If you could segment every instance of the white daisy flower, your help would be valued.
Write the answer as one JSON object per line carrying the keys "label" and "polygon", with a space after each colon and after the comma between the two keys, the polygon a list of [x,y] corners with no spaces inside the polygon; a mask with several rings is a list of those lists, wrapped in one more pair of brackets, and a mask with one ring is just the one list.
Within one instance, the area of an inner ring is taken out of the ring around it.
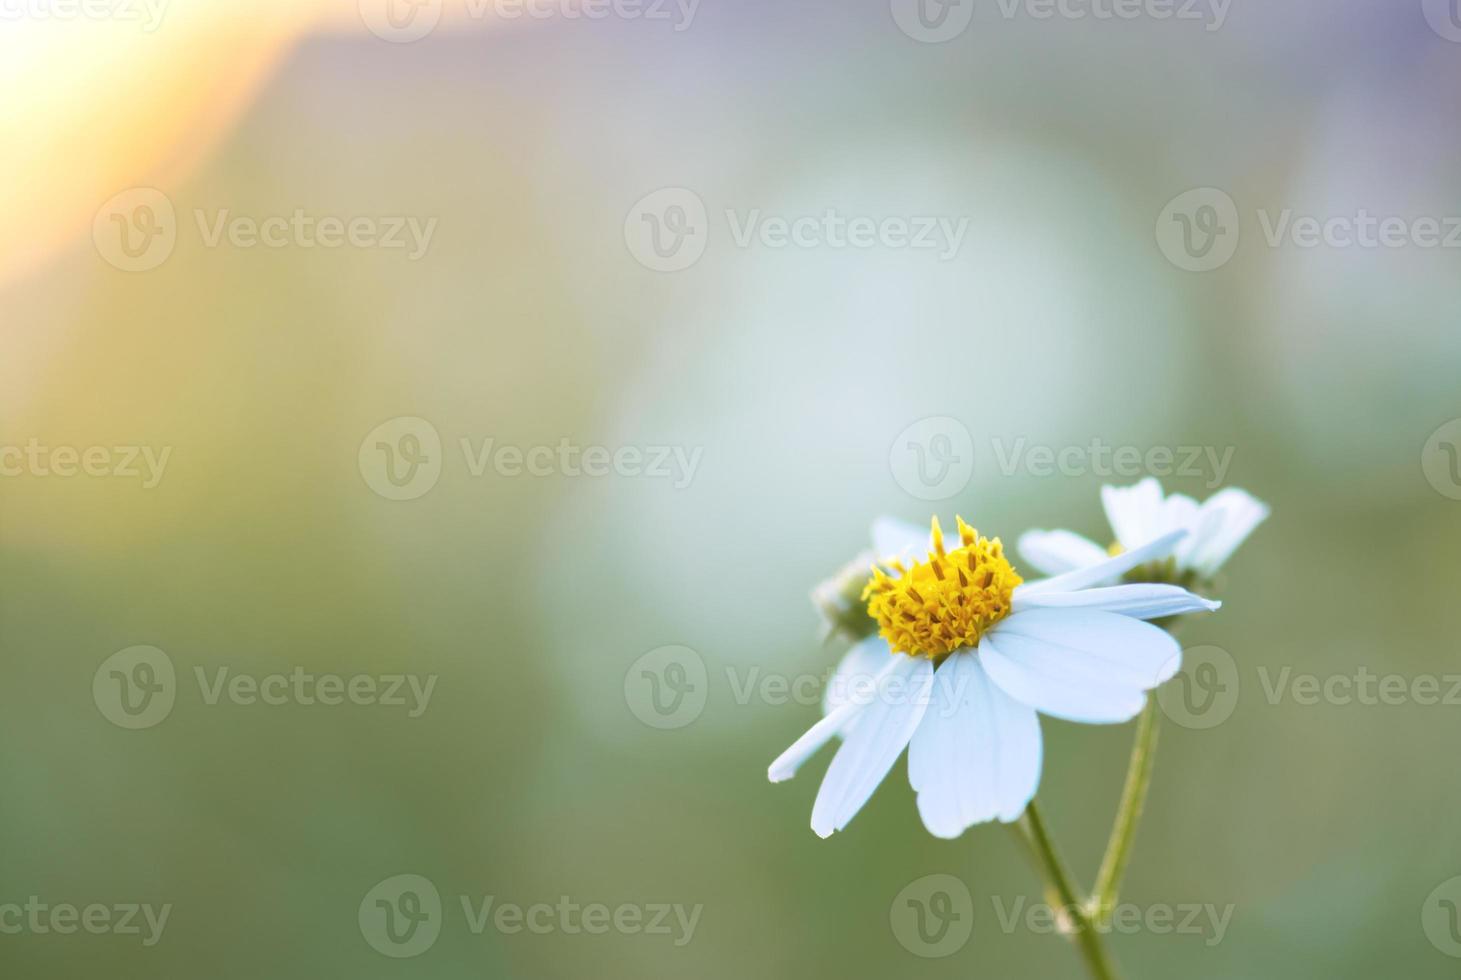
{"label": "white daisy flower", "polygon": [[[1157,479],[1148,477],[1130,487],[1102,487],[1103,506],[1116,539],[1112,550],[1132,551],[1172,531],[1184,530],[1189,533],[1172,551],[1170,576],[1180,581],[1210,580],[1238,547],[1269,514],[1268,506],[1239,488],[1225,488],[1201,504],[1186,495],[1172,494],[1165,497]],[[1109,550],[1082,536],[1066,530],[1031,530],[1022,535],[1017,545],[1021,556],[1030,566],[1047,575],[1058,575],[1108,560]]]}
{"label": "white daisy flower", "polygon": [[[1126,722],[1142,710],[1146,692],[1174,675],[1180,666],[1180,648],[1167,632],[1141,620],[1216,609],[1219,605],[1170,584],[1141,584],[1096,588],[1089,586],[1169,554],[1186,532],[1175,531],[1120,556],[1046,580],[1025,583],[1005,557],[1000,539],[987,540],[959,519],[959,547],[947,549],[936,517],[931,534],[887,518],[874,523],[874,553],[881,557],[864,592],[868,612],[878,623],[880,632],[851,648],[828,686],[824,717],[768,767],[772,783],[789,779],[805,761],[836,734],[844,738],[826,773],[814,805],[811,826],[823,838],[847,826],[907,747],[909,777],[925,827],[936,836],[952,838],[978,822],[1017,820],[1035,793],[1042,765],[1042,741],[1037,712],[1072,721],[1097,724]],[[903,558],[926,550],[926,561]]]}

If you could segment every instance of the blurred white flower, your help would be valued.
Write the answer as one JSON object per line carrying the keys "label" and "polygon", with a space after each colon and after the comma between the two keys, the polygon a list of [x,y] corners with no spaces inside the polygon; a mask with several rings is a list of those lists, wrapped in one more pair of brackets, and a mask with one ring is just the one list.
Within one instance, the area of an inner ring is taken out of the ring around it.
{"label": "blurred white flower", "polygon": [[[1268,506],[1239,488],[1225,488],[1199,505],[1193,498],[1178,493],[1165,496],[1156,478],[1148,477],[1131,487],[1104,486],[1101,499],[1115,538],[1116,550],[1129,552],[1176,530],[1188,532],[1171,553],[1176,575],[1193,574],[1202,579],[1211,579],[1239,546],[1269,514]],[[1017,546],[1023,561],[1046,575],[1059,575],[1076,569],[1087,568],[1108,559],[1110,550],[1068,530],[1031,530],[1022,535]]]}

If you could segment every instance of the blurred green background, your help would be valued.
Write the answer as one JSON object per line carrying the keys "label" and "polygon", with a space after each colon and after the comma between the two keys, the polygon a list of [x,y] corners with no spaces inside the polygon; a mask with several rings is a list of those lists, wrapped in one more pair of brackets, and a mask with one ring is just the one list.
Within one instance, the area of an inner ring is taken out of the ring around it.
{"label": "blurred green background", "polygon": [[[172,906],[165,934],[148,948],[135,935],[0,934],[8,975],[126,977],[1079,976],[1063,941],[998,923],[994,904],[1041,891],[1008,833],[996,824],[933,840],[920,825],[901,763],[847,831],[822,842],[806,827],[829,752],[788,785],[766,783],[765,765],[819,716],[814,704],[737,695],[765,674],[818,677],[841,655],[821,645],[808,590],[863,547],[880,512],[921,522],[957,512],[1009,544],[1029,526],[1106,535],[1097,474],[1001,468],[997,446],[1233,447],[1227,478],[1273,505],[1273,515],[1227,567],[1221,613],[1191,623],[1183,643],[1215,645],[1232,655],[1242,690],[1228,719],[1208,729],[1166,723],[1152,793],[1124,898],[1142,907],[1196,902],[1234,909],[1222,942],[1149,930],[1111,938],[1127,977],[1454,977],[1458,963],[1424,926],[1434,890],[1461,873],[1460,705],[1318,703],[1266,696],[1264,678],[1456,673],[1461,485],[1442,465],[1461,411],[1458,252],[1410,247],[1270,246],[1262,215],[1461,215],[1460,48],[1426,22],[1434,4],[1234,1],[1224,21],[1008,16],[981,2],[967,30],[926,44],[898,27],[887,3],[703,2],[687,26],[618,17],[504,24],[466,18],[412,43],[390,44],[346,12],[279,44],[277,63],[195,166],[129,174],[106,193],[38,266],[0,282],[0,445],[145,446],[171,455],[156,487],[122,476],[0,477],[0,902]],[[1115,807],[1132,732],[1045,720],[1046,764],[1039,798],[1080,878],[1089,884]],[[949,260],[914,249],[737,246],[726,214],[968,217],[964,242]],[[193,213],[412,216],[436,220],[427,253],[345,248],[207,246]],[[472,933],[458,901],[703,905],[693,936]],[[687,487],[673,479],[473,473],[459,445],[677,447],[703,453]],[[380,704],[209,704],[194,675],[437,675],[425,712]],[[89,235],[90,211],[113,192],[157,186],[177,210],[177,245],[155,269],[127,273]],[[1153,235],[1166,203],[1192,188],[1221,188],[1236,203],[1242,234],[1221,268],[1199,274],[1176,268]],[[93,676],[113,653],[139,644],[163,649],[176,669],[176,704],[161,723],[131,731],[111,723],[93,698]],[[445,904],[438,941],[416,958],[381,956],[358,921],[362,899],[385,878],[428,877]],[[940,958],[911,953],[889,925],[900,889],[930,873],[955,873],[975,907],[973,938]],[[686,187],[705,203],[705,254],[687,269],[658,273],[637,260],[624,225],[645,194]],[[973,449],[972,478],[939,501],[926,501],[898,478],[900,433],[940,415],[960,420]],[[440,435],[440,478],[420,497],[391,501],[364,460],[377,425],[420,417]],[[704,705],[688,724],[658,729],[633,694],[640,658],[665,645],[687,646],[705,667]],[[1212,471],[1163,482],[1206,496]]]}

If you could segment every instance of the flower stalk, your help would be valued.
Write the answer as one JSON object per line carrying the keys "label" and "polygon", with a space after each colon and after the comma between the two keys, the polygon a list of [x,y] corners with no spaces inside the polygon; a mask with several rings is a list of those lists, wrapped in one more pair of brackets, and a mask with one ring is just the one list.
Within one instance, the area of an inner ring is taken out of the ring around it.
{"label": "flower stalk", "polygon": [[1155,692],[1149,692],[1147,702],[1140,717],[1120,804],[1087,910],[1093,921],[1100,924],[1107,922],[1117,901],[1120,886],[1127,866],[1151,781],[1158,730],[1158,706]]}
{"label": "flower stalk", "polygon": [[1092,980],[1117,980],[1118,976],[1101,931],[1088,913],[1087,904],[1066,867],[1050,835],[1037,801],[1032,799],[1018,825],[1027,842],[1045,880],[1059,901],[1059,906],[1068,921],[1068,928]]}

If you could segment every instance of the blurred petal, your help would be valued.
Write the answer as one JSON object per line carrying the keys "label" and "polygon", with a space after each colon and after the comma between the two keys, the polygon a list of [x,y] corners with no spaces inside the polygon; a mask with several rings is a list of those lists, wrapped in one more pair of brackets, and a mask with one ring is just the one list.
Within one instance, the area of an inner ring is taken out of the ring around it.
{"label": "blurred petal", "polygon": [[1207,576],[1215,574],[1241,544],[1270,513],[1268,506],[1240,488],[1226,488],[1208,499],[1203,506],[1204,517],[1210,513],[1218,515],[1213,527],[1204,537],[1201,547],[1193,549],[1189,561],[1190,566]]}
{"label": "blurred petal", "polygon": [[921,527],[891,517],[881,516],[874,520],[872,527],[872,536],[875,554],[878,559],[902,556],[922,560],[931,549],[931,535],[929,527]]}
{"label": "blurred petal", "polygon": [[1123,548],[1129,551],[1146,544],[1164,532],[1159,523],[1162,513],[1162,490],[1156,478],[1148,477],[1132,486],[1121,488],[1108,485],[1102,487],[1101,496],[1106,515],[1117,540]]}
{"label": "blurred petal", "polygon": [[1110,556],[1105,549],[1085,537],[1066,530],[1030,530],[1021,535],[1017,543],[1018,550],[1024,562],[1042,574],[1049,576],[1061,574],[1106,560]]}

